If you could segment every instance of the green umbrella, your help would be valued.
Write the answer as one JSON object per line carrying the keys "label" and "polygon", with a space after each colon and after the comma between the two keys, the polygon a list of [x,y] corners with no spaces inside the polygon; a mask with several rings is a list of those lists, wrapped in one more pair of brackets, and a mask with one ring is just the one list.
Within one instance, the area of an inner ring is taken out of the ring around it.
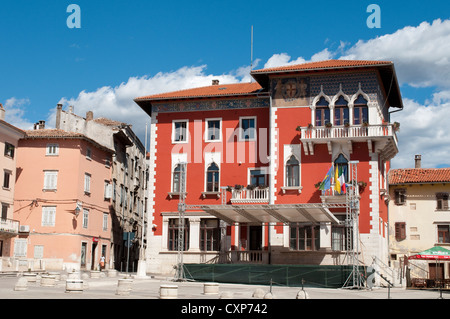
{"label": "green umbrella", "polygon": [[449,259],[450,261],[450,250],[447,249],[439,246],[436,246],[431,248],[414,255],[411,256],[407,259],[414,259],[433,260],[444,260]]}

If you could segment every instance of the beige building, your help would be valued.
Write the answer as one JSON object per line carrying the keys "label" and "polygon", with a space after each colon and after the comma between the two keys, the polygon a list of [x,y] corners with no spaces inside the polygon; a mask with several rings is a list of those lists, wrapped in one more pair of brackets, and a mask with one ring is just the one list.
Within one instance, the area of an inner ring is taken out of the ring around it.
{"label": "beige building", "polygon": [[2,186],[0,189],[0,202],[1,206],[0,225],[0,272],[3,268],[3,261],[6,265],[11,263],[10,258],[13,251],[12,243],[12,239],[19,234],[20,228],[19,222],[13,219],[14,193],[16,174],[16,152],[19,139],[25,135],[25,132],[5,121],[5,110],[1,103],[0,106],[0,164],[1,180]]}
{"label": "beige building", "polygon": [[448,202],[450,190],[450,168],[421,168],[421,155],[416,155],[415,162],[415,168],[407,169],[392,169],[389,174],[389,191],[390,195],[389,210],[389,241],[390,259],[392,266],[404,270],[409,269],[412,278],[424,278],[433,279],[437,277],[450,279],[450,263],[420,260],[407,260],[403,257],[408,257],[433,247],[438,246],[450,249],[450,211]]}
{"label": "beige building", "polygon": [[[81,133],[94,140],[98,143],[114,151],[111,164],[111,180],[110,191],[111,201],[110,212],[112,220],[111,249],[111,259],[108,261],[112,268],[123,271],[136,271],[140,254],[145,247],[144,230],[147,195],[147,181],[148,175],[145,157],[145,148],[140,140],[135,134],[130,124],[105,118],[95,118],[92,111],[87,112],[85,117],[78,116],[74,113],[72,105],[67,111],[62,110],[60,103],[57,107],[56,122],[56,128],[71,132]],[[130,234],[129,241],[124,239],[126,234]]]}

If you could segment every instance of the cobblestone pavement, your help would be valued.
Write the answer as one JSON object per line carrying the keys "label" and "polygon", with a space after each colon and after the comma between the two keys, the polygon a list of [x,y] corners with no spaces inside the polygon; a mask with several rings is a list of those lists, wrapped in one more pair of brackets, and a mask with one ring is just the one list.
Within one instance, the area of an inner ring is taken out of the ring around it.
{"label": "cobblestone pavement", "polygon": [[[427,300],[450,299],[450,293],[433,290],[416,290],[400,288],[375,288],[371,290],[365,289],[336,289],[305,287],[303,291],[301,287],[264,286],[254,285],[218,283],[218,293],[208,295],[204,293],[204,283],[187,281],[175,282],[170,278],[156,277],[138,278],[130,277],[131,289],[125,294],[117,294],[120,280],[125,278],[124,274],[120,274],[116,277],[86,278],[87,274],[83,276],[83,291],[78,293],[66,292],[66,281],[64,276],[52,286],[42,286],[42,282],[27,282],[25,290],[15,290],[23,276],[13,277],[0,277],[0,299],[7,300],[21,300],[20,305],[24,304],[23,299],[37,299],[41,301],[58,299],[71,300],[118,300],[145,300],[143,307],[157,308],[162,307],[168,314],[195,314],[200,311],[212,311],[213,308],[199,308],[208,305],[215,308],[214,318],[220,315],[229,317],[232,312],[251,314],[246,312],[249,308],[241,309],[238,305],[258,306],[258,311],[265,311],[265,313],[272,313],[292,307],[311,305],[323,311],[331,311],[337,307],[321,307],[324,299],[337,300],[340,309],[344,300],[395,300],[407,300],[416,307],[418,300]],[[176,286],[176,300],[161,300],[160,295],[160,288],[165,285]],[[303,292],[307,292],[308,302],[297,297],[300,291],[300,297],[304,297]],[[173,302],[173,307],[168,306],[167,302]],[[319,304],[313,300],[323,300]],[[269,309],[259,308],[269,305]],[[116,304],[123,308],[123,303]],[[259,297],[254,294],[260,292]]]}

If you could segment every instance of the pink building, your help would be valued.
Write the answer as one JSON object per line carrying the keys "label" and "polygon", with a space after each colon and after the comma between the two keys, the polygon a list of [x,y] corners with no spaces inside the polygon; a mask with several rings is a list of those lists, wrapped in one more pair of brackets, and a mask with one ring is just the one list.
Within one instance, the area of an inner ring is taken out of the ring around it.
{"label": "pink building", "polygon": [[45,129],[45,123],[41,123],[36,130],[26,131],[26,137],[20,141],[17,153],[17,166],[16,189],[14,204],[14,218],[20,221],[21,228],[27,228],[28,233],[21,233],[14,241],[14,257],[27,260],[29,269],[64,269],[69,271],[73,269],[98,269],[100,257],[104,255],[108,263],[110,256],[111,234],[110,199],[111,195],[111,161],[112,151],[81,134],[57,129]]}
{"label": "pink building", "polygon": [[25,132],[10,124],[4,120],[5,111],[0,103],[0,169],[1,175],[0,202],[1,207],[0,224],[0,272],[3,268],[3,263],[5,263],[5,268],[9,262],[9,258],[11,250],[11,242],[14,237],[18,235],[19,229],[19,222],[13,219],[14,182],[16,175],[16,152],[19,139],[25,135]]}

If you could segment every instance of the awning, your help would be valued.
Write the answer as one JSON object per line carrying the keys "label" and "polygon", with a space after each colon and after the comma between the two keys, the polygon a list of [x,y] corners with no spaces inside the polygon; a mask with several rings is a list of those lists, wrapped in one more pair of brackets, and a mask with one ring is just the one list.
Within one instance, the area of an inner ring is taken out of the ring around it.
{"label": "awning", "polygon": [[444,248],[439,246],[436,246],[431,248],[414,255],[413,255],[407,258],[409,259],[413,259],[432,260],[450,260],[450,250]]}
{"label": "awning", "polygon": [[339,220],[330,212],[329,207],[325,204],[281,204],[271,205],[259,204],[257,205],[202,205],[198,207],[208,213],[230,224],[235,223],[255,223],[259,224],[263,223],[276,222],[290,223],[301,222],[310,222],[314,223],[327,222],[334,224],[339,224]]}

